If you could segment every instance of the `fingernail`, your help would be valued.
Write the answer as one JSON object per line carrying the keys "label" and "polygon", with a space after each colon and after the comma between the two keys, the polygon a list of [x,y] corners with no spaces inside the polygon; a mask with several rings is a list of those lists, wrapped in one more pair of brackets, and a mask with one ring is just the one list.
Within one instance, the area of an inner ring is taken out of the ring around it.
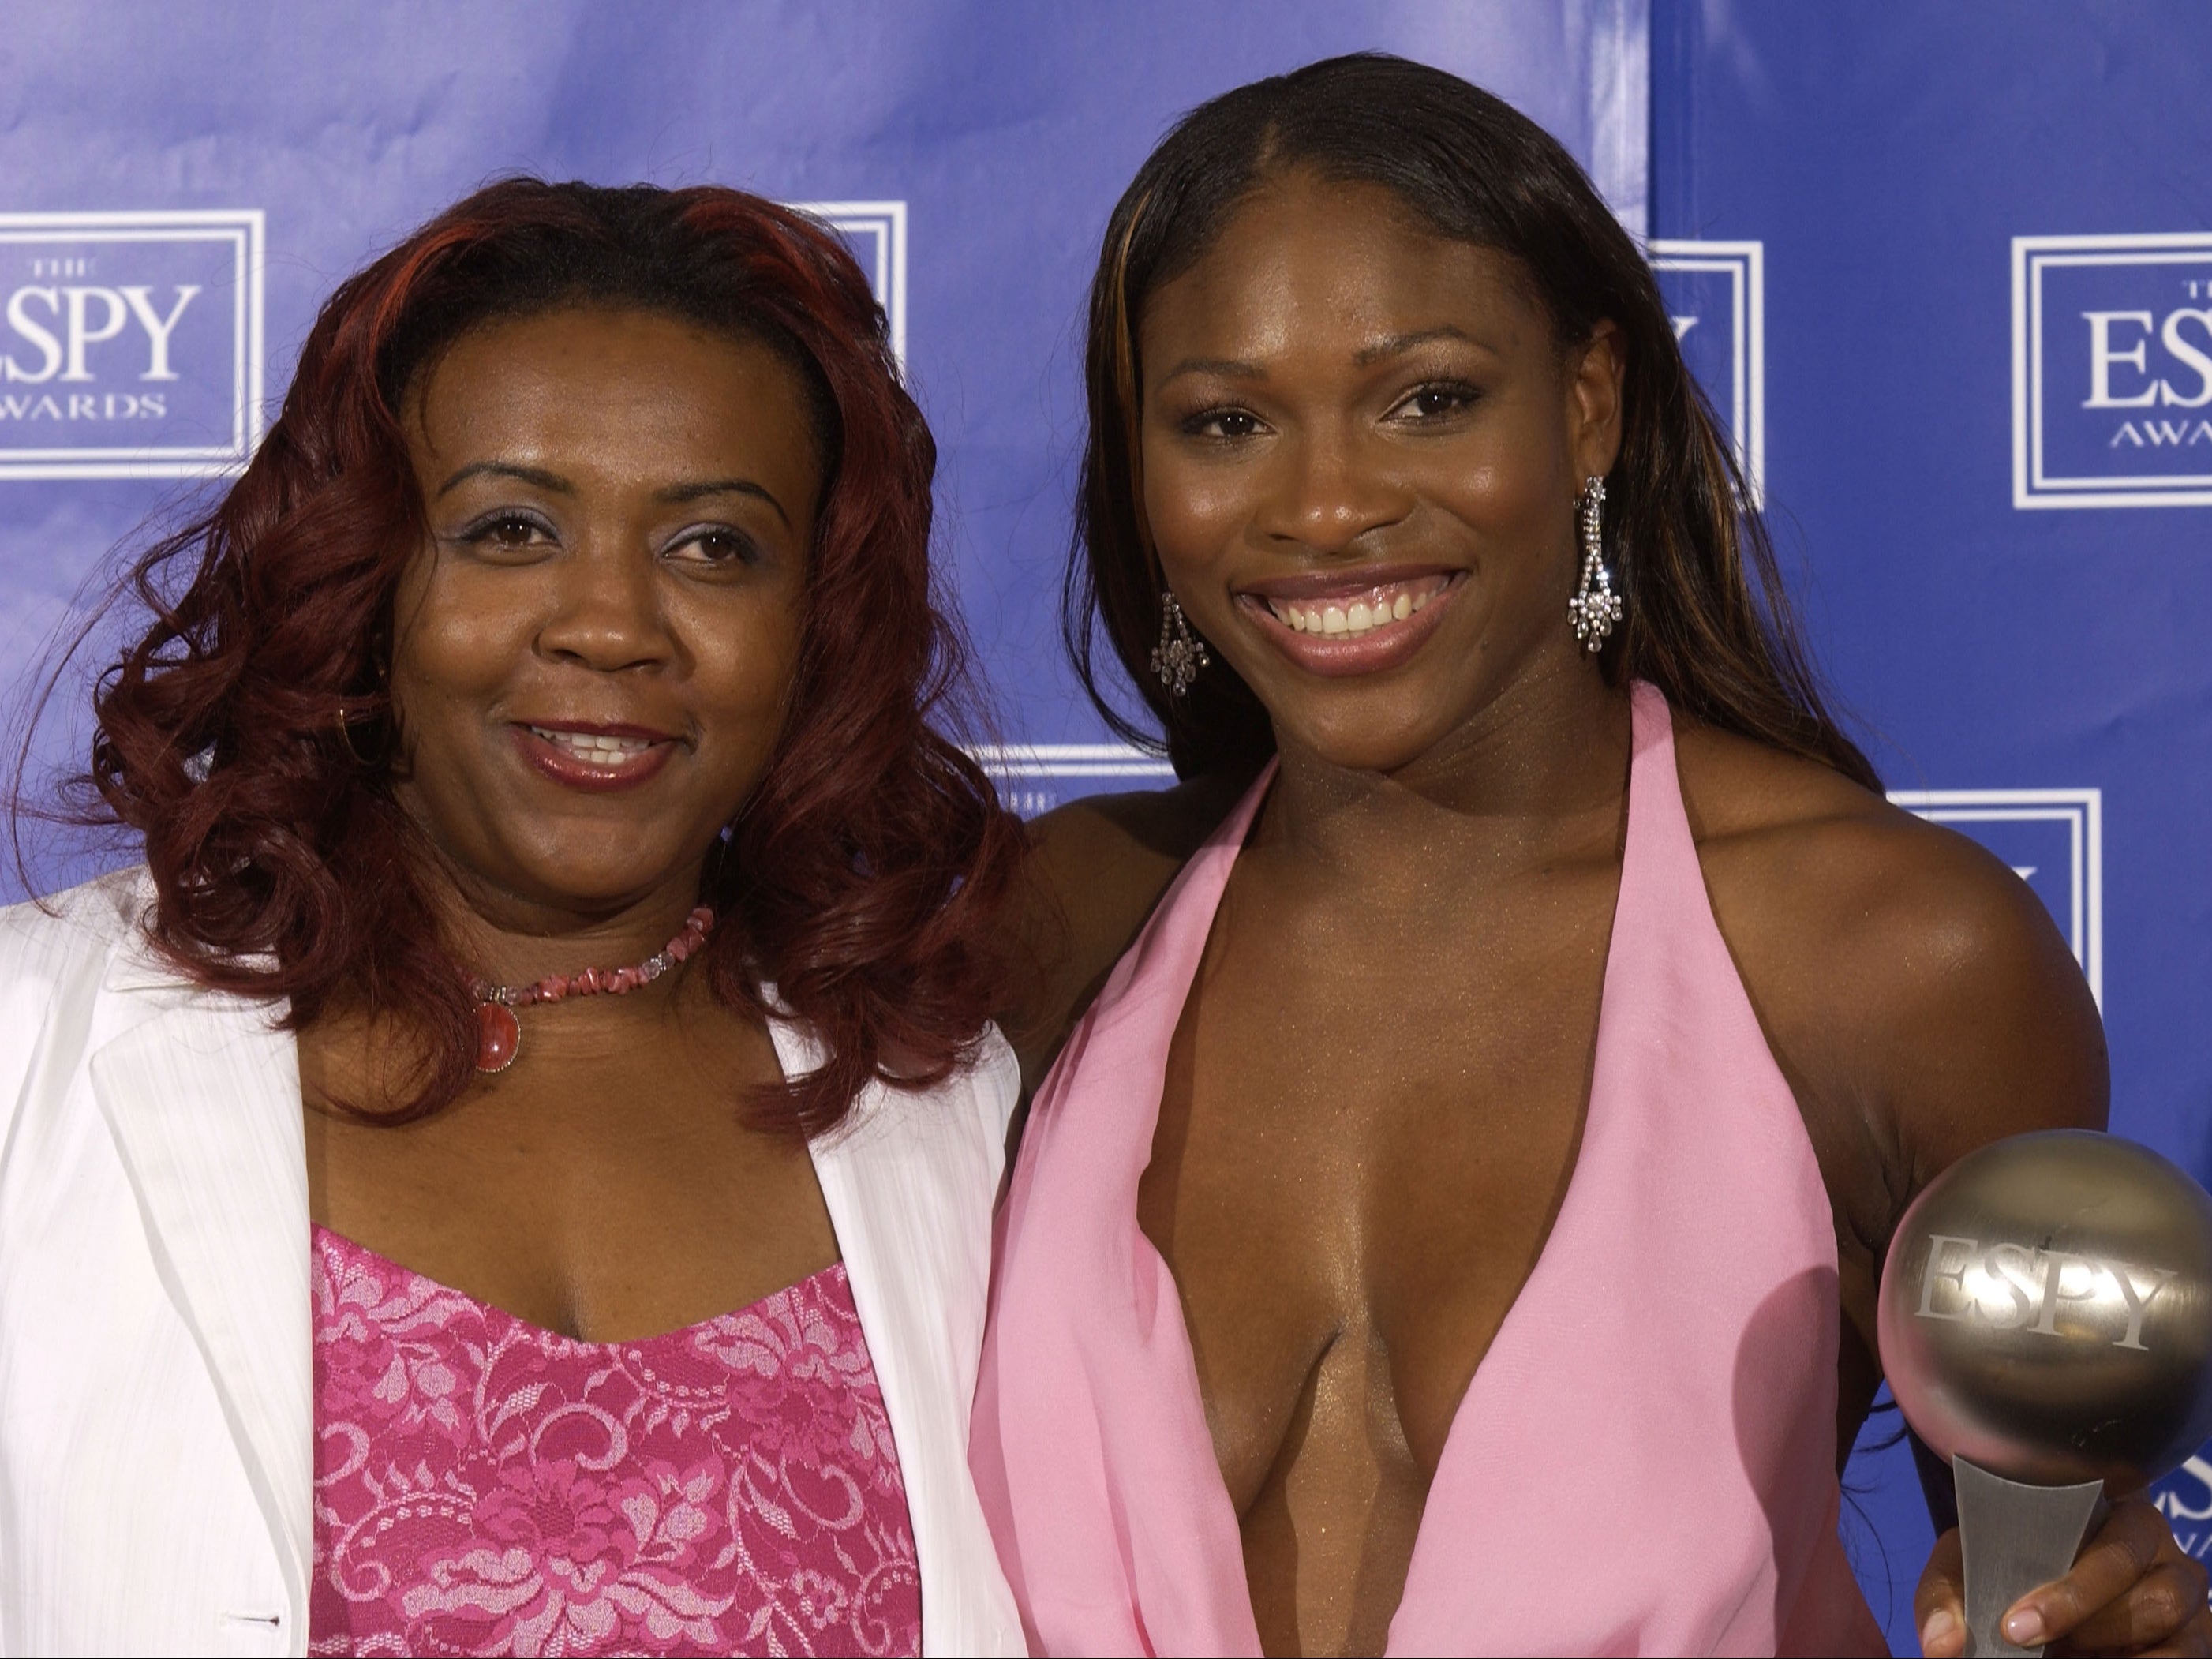
{"label": "fingernail", "polygon": [[2045,1627],[2042,1615],[2033,1608],[2021,1608],[2010,1613],[2002,1622],[2002,1631],[2007,1639],[2017,1646],[2030,1647],[2040,1644],[2044,1641]]}
{"label": "fingernail", "polygon": [[1920,1632],[1921,1646],[1924,1653],[1949,1644],[1959,1630],[1959,1621],[1949,1610],[1939,1607],[1928,1617]]}

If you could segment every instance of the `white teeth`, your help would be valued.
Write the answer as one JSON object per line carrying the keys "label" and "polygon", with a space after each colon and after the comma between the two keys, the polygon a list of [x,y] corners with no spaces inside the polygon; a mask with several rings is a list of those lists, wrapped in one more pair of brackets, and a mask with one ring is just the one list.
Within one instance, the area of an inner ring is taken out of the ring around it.
{"label": "white teeth", "polygon": [[1403,621],[1422,609],[1449,584],[1446,579],[1427,578],[1415,584],[1389,584],[1348,603],[1267,600],[1269,609],[1277,620],[1294,632],[1356,638],[1377,628]]}
{"label": "white teeth", "polygon": [[590,765],[617,766],[643,755],[652,745],[647,739],[550,730],[532,726],[528,729],[536,736]]}

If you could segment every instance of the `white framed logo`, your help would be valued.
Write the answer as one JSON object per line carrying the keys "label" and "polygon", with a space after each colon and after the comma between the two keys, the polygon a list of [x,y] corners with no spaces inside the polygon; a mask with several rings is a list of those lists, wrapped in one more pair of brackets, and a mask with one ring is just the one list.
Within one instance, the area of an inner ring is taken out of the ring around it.
{"label": "white framed logo", "polygon": [[0,480],[205,477],[234,470],[248,459],[262,432],[264,215],[258,210],[158,211],[0,213]]}
{"label": "white framed logo", "polygon": [[1170,762],[1124,743],[974,745],[969,751],[990,777],[1007,805],[1023,817],[1035,817],[1076,797],[1107,791],[1169,787],[1176,781]]}
{"label": "white framed logo", "polygon": [[2182,1552],[2201,1560],[2212,1553],[2212,1531],[2201,1524],[2212,1519],[2212,1464],[2201,1451],[2152,1486],[2154,1504],[2168,1519]]}
{"label": "white framed logo", "polygon": [[884,309],[894,354],[902,367],[906,357],[908,204],[902,200],[794,203],[786,205],[823,221],[844,237],[869,279],[875,295]]}
{"label": "white framed logo", "polygon": [[2016,509],[2212,506],[2212,234],[2017,236],[2012,241],[2014,504]]}
{"label": "white framed logo", "polygon": [[1706,241],[1661,239],[1649,243],[1649,255],[1686,364],[1726,422],[1755,507],[1764,501],[1764,313],[1763,243],[1757,241]]}
{"label": "white framed logo", "polygon": [[2102,790],[2094,787],[1891,791],[1891,802],[1930,821],[1952,827],[1974,838],[2008,865],[2042,899],[2066,939],[2100,1009],[2102,1006]]}

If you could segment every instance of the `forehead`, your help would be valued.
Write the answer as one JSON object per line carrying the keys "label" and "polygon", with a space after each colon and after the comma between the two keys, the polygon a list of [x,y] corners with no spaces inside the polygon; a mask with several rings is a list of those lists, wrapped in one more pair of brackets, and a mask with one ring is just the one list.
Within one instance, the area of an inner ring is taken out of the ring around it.
{"label": "forehead", "polygon": [[1139,342],[1149,365],[1161,349],[1254,360],[1395,337],[1451,324],[1498,351],[1516,352],[1549,346],[1552,326],[1519,262],[1505,253],[1442,235],[1383,185],[1330,180],[1297,171],[1264,185],[1238,206],[1198,261],[1146,298],[1139,322]]}
{"label": "forehead", "polygon": [[804,386],[798,374],[773,347],[648,311],[574,307],[487,322],[458,337],[426,366],[404,410],[412,441],[434,453],[520,447],[632,463],[659,454],[665,469],[696,457],[745,455],[755,465],[813,465],[814,447]]}

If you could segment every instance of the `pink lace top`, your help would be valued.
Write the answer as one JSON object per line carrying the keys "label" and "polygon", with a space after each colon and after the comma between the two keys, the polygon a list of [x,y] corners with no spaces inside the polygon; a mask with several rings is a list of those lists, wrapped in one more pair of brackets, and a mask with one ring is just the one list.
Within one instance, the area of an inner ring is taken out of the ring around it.
{"label": "pink lace top", "polygon": [[597,1344],[562,1337],[470,1298],[318,1226],[313,1233],[316,1535],[308,1645],[311,1654],[919,1654],[921,1611],[914,1542],[893,1437],[842,1263],[735,1313],[638,1342]]}

